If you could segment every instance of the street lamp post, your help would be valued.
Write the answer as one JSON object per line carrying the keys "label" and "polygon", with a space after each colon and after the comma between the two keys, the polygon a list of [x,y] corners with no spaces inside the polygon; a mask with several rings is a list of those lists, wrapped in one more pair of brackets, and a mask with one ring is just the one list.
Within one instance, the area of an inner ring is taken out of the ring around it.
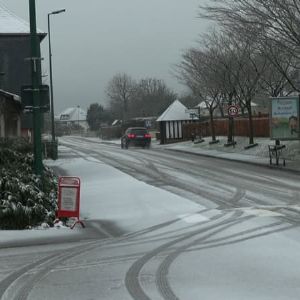
{"label": "street lamp post", "polygon": [[52,58],[51,43],[51,39],[50,20],[50,15],[60,14],[61,13],[65,12],[65,9],[61,9],[61,10],[54,11],[50,13],[48,13],[48,31],[49,51],[49,62],[50,82],[50,95],[51,115],[51,127],[52,141],[52,145],[54,148],[55,138],[55,130],[54,113],[54,109],[53,92],[53,88],[52,69]]}

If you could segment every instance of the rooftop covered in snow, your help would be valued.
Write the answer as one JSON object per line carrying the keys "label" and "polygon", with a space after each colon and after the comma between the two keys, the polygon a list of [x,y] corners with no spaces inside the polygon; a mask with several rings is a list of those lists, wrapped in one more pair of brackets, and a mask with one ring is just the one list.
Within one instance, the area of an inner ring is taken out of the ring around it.
{"label": "rooftop covered in snow", "polygon": [[87,112],[80,107],[76,106],[78,107],[74,107],[68,108],[66,109],[57,116],[56,117],[57,120],[64,121],[72,122],[73,121],[86,121],[87,113]]}
{"label": "rooftop covered in snow", "polygon": [[[0,3],[0,35],[26,35],[30,34],[30,27],[29,23],[24,20],[13,13]],[[45,38],[46,34],[40,30],[38,30],[38,34]]]}
{"label": "rooftop covered in snow", "polygon": [[188,112],[187,108],[178,100],[175,100],[163,113],[157,120],[158,122],[165,121],[175,121],[192,120],[192,118]]}

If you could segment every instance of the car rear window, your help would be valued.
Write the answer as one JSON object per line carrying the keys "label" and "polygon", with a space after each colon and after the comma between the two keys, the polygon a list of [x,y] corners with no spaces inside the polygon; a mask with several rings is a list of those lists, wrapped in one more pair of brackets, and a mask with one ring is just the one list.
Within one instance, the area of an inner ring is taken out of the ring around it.
{"label": "car rear window", "polygon": [[132,129],[131,132],[132,133],[139,135],[142,135],[148,133],[146,129]]}

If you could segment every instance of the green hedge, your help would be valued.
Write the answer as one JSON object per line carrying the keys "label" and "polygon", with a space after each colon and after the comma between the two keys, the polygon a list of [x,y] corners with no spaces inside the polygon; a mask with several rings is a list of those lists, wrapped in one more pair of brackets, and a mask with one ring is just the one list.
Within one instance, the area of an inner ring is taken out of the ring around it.
{"label": "green hedge", "polygon": [[51,225],[55,218],[55,212],[57,208],[57,178],[50,169],[45,167],[43,179],[32,173],[33,160],[33,156],[31,152],[31,145],[22,140],[8,141],[0,141],[0,229],[24,229],[33,227],[45,222]]}

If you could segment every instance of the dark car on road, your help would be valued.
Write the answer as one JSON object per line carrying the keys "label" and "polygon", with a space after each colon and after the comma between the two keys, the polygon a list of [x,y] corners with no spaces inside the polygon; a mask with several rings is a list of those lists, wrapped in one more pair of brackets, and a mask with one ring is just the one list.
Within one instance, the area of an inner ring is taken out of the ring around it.
{"label": "dark car on road", "polygon": [[141,146],[144,148],[149,148],[151,144],[151,136],[146,128],[142,127],[131,127],[126,130],[125,134],[121,137],[121,148],[129,149],[127,148],[130,146]]}

